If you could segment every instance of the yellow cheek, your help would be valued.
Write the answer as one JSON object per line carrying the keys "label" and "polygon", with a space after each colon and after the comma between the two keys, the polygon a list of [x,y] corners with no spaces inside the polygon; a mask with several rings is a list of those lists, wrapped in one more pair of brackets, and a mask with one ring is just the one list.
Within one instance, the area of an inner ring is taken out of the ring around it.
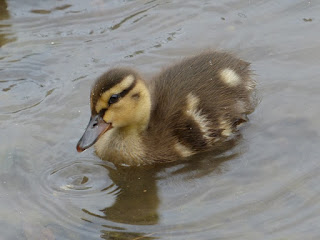
{"label": "yellow cheek", "polygon": [[110,122],[112,123],[114,127],[122,127],[126,126],[135,121],[135,111],[136,105],[131,102],[127,101],[123,101],[125,102],[120,102],[117,104],[111,106],[106,112],[103,118],[105,122]]}

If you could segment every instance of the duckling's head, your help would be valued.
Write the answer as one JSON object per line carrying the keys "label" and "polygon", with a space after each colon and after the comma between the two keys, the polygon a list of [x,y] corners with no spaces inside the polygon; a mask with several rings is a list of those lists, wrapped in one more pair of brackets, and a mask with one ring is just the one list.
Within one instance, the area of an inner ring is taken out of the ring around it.
{"label": "duckling's head", "polygon": [[137,73],[129,69],[117,68],[107,72],[98,78],[93,85],[90,96],[91,112],[91,117],[88,125],[83,135],[77,145],[77,151],[81,152],[93,145],[102,135],[112,128],[116,128],[121,131],[129,133],[133,131],[140,132],[146,129],[149,122],[151,106],[150,94],[148,89],[144,82]]}

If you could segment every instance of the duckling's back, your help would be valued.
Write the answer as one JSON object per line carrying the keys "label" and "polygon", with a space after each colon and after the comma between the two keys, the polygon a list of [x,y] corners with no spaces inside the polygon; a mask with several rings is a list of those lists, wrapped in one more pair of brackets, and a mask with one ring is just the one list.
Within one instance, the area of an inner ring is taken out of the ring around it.
{"label": "duckling's back", "polygon": [[241,123],[247,121],[247,114],[251,113],[254,109],[255,103],[253,95],[255,83],[250,76],[249,63],[234,57],[227,53],[221,53],[212,51],[190,58],[186,59],[181,62],[166,69],[153,79],[151,89],[153,98],[152,100],[153,104],[148,132],[157,142],[152,143],[154,146],[159,145],[163,149],[167,148],[168,155],[172,155],[171,151],[177,153],[177,156],[184,157],[190,156],[198,152],[210,150],[220,142],[230,138],[237,132],[237,126]]}

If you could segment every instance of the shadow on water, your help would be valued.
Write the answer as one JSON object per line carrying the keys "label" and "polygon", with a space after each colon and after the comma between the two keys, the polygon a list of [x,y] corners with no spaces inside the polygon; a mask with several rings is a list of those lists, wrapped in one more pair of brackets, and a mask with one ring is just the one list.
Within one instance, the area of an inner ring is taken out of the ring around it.
{"label": "shadow on water", "polygon": [[[106,169],[113,184],[104,189],[109,194],[116,194],[115,202],[111,205],[99,210],[100,214],[94,213],[86,209],[82,209],[83,212],[95,218],[103,219],[111,222],[132,225],[155,225],[159,223],[160,217],[158,210],[161,201],[158,194],[158,181],[163,180],[167,182],[172,178],[179,178],[183,181],[200,178],[208,175],[214,172],[218,174],[222,172],[221,164],[225,162],[233,159],[240,154],[232,150],[239,142],[241,135],[236,138],[227,142],[217,150],[212,152],[199,155],[183,162],[163,164],[161,165],[141,167],[124,167],[120,166],[113,168],[107,165],[101,165]],[[102,239],[156,239],[157,232],[151,233],[128,232],[129,229],[110,226],[106,224],[100,224],[104,229],[100,230]]]}
{"label": "shadow on water", "polygon": [[[12,24],[4,24],[0,22],[0,47],[1,47],[6,44],[12,42],[16,40],[17,39],[11,36],[13,34],[7,29],[10,29],[11,25]],[[8,7],[8,6],[5,0],[0,0],[0,21],[9,19],[10,17],[10,15],[7,9]]]}

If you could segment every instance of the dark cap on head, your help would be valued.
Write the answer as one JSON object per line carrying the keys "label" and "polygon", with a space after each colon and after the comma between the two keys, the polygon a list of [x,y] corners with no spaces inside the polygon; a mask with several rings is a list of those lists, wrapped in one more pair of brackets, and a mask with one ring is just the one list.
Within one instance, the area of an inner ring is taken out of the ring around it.
{"label": "dark cap on head", "polygon": [[130,69],[120,68],[114,68],[100,76],[95,82],[92,87],[91,92],[90,98],[91,108],[92,115],[97,113],[96,112],[95,107],[94,107],[101,96],[104,92],[110,89],[121,82],[124,78],[130,75],[133,75],[136,80],[138,76],[136,72]]}

